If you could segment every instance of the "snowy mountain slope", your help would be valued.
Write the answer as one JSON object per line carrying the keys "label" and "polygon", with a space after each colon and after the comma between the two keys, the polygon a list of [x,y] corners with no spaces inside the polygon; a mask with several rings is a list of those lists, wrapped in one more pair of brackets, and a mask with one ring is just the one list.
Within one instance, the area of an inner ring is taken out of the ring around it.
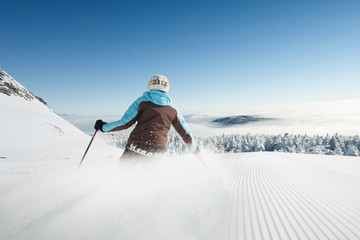
{"label": "snowy mountain slope", "polygon": [[59,117],[45,105],[38,101],[27,101],[22,98],[14,96],[7,96],[3,94],[0,94],[0,112],[1,110],[0,129],[1,134],[0,143],[0,155],[9,159],[26,159],[38,153],[51,152],[57,145],[71,140],[80,139],[84,140],[88,138],[87,136],[75,127]]}
{"label": "snowy mountain slope", "polygon": [[82,151],[84,152],[89,141],[90,137],[60,117],[47,106],[42,99],[33,94],[12,78],[4,71],[0,68],[0,111],[1,115],[0,120],[0,164],[4,165],[12,161],[20,161],[38,158],[54,155],[58,157],[61,152],[65,159],[70,150],[77,153],[79,160]]}
{"label": "snowy mountain slope", "polygon": [[[187,155],[167,156],[157,164],[117,164],[122,150],[101,143],[102,132],[95,139],[81,168],[76,168],[90,138],[60,117],[25,89],[21,88],[12,78],[3,73],[2,81],[10,84],[1,84],[0,103],[0,240],[35,239],[95,239],[167,239],[204,239],[208,240],[257,239],[360,239],[360,208],[358,202],[360,195],[360,158],[349,157],[272,153],[202,154],[202,158],[209,168],[210,173],[196,157]],[[356,120],[358,116],[351,105],[346,108],[343,103],[334,108],[325,109],[318,120],[323,124],[330,112],[337,112],[324,130],[339,129],[346,123],[348,130],[357,132]],[[308,132],[308,125],[295,124],[295,120],[300,119],[301,111],[294,113],[289,108],[288,116],[289,130],[296,130],[298,125]],[[307,107],[308,113],[304,118],[318,126],[316,119],[318,108],[313,113]],[[257,125],[259,131],[265,131],[270,125]],[[272,109],[269,117],[277,117]],[[192,128],[196,134],[198,121]],[[279,124],[279,130],[286,126]],[[220,128],[223,133],[228,128]],[[332,129],[328,127],[335,123]]]}
{"label": "snowy mountain slope", "polygon": [[[358,202],[360,195],[360,179],[358,158],[331,156],[271,153],[209,154],[202,155],[204,161],[210,169],[211,174],[203,167],[198,159],[192,156],[179,156],[164,159],[156,166],[144,165],[133,168],[129,166],[117,165],[112,156],[94,157],[91,152],[89,160],[81,171],[73,171],[71,166],[61,162],[57,163],[60,170],[45,169],[24,175],[19,175],[16,170],[1,175],[0,188],[0,239],[8,240],[27,239],[95,239],[158,239],[205,239],[209,240],[256,239],[360,239],[360,210]],[[98,167],[107,161],[109,168],[103,169]],[[26,184],[26,188],[17,187]]]}

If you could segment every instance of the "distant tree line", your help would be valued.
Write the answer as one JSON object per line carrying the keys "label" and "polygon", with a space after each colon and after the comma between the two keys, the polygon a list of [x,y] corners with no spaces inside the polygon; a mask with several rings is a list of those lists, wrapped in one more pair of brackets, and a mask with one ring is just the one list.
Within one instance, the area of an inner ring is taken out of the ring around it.
{"label": "distant tree line", "polygon": [[[229,153],[252,152],[259,152],[264,151],[275,152],[298,153],[314,154],[333,155],[356,156],[360,156],[360,135],[346,136],[338,134],[322,136],[323,135],[307,135],[289,134],[288,133],[276,135],[254,134],[239,135],[241,134],[222,135],[207,137],[196,137],[196,141],[200,148],[206,150],[216,153]],[[181,154],[186,151],[186,147],[182,139],[177,135],[169,135],[167,143],[168,152],[175,154]],[[126,147],[127,136],[124,135],[111,133],[112,134],[103,135],[105,140],[109,143],[121,148]]]}

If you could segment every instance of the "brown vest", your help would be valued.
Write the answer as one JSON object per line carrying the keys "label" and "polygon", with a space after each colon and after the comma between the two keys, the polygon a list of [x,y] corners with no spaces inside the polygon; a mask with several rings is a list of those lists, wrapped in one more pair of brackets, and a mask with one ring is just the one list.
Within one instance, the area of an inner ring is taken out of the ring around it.
{"label": "brown vest", "polygon": [[169,106],[163,106],[157,105],[149,101],[145,101],[140,103],[138,112],[136,116],[130,121],[126,124],[115,128],[110,131],[119,131],[127,128],[131,126],[137,121],[135,128],[131,133],[128,140],[127,147],[128,149],[131,144],[132,148],[136,147],[141,150],[152,153],[161,152],[166,151],[166,143],[168,131],[170,130],[171,124],[183,139],[187,145],[191,145],[192,141],[191,137],[185,130],[181,125],[177,115],[177,111],[173,108]]}

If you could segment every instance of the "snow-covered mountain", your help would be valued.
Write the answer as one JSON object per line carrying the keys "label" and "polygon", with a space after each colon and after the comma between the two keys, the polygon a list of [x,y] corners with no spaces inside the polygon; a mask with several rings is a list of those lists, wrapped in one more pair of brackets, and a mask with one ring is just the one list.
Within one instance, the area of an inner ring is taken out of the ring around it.
{"label": "snow-covered mountain", "polygon": [[47,105],[45,101],[28,90],[14,79],[1,68],[0,69],[0,93],[2,93],[9,96],[17,96],[22,98],[28,101],[35,101],[37,100],[41,102],[46,105]]}
{"label": "snow-covered mountain", "polygon": [[0,111],[1,115],[0,122],[0,156],[3,159],[22,160],[53,152],[56,148],[57,151],[64,151],[67,146],[75,144],[83,145],[84,142],[88,141],[89,137],[81,131],[60,117],[52,110],[47,106],[45,101],[31,92],[19,83],[2,69],[0,69]]}

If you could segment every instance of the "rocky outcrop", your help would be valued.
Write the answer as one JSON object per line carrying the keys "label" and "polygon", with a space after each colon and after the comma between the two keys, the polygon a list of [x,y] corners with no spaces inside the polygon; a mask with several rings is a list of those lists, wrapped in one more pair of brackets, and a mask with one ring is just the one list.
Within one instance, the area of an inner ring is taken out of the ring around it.
{"label": "rocky outcrop", "polygon": [[16,96],[21,97],[29,101],[37,100],[41,102],[46,105],[48,104],[41,98],[37,96],[28,90],[20,84],[2,69],[0,67],[0,93],[10,96]]}

